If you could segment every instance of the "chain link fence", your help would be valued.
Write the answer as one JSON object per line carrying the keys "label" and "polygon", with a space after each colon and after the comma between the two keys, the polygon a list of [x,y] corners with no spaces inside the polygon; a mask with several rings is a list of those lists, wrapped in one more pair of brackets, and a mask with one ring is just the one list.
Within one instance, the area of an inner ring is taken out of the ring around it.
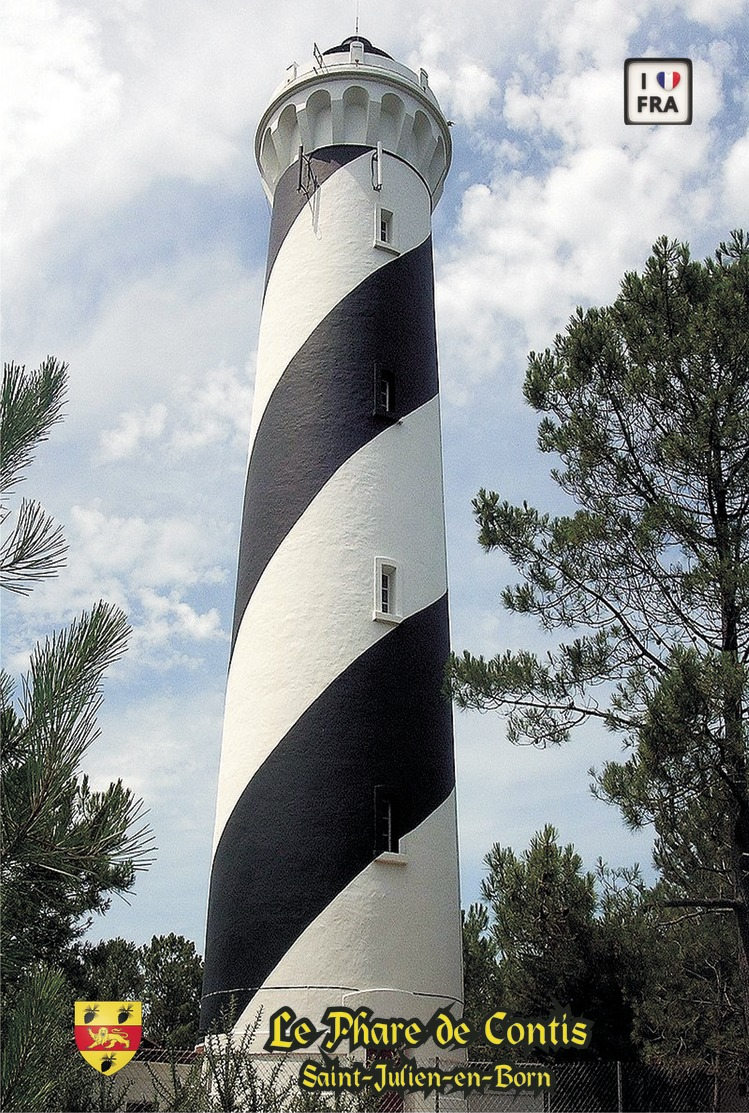
{"label": "chain link fence", "polygon": [[[245,1055],[236,1065],[236,1077],[245,1079],[230,1101],[223,1098],[216,1085],[210,1086],[204,1058],[192,1052],[171,1053],[157,1049],[141,1050],[119,1077],[128,1087],[117,1107],[128,1113],[152,1110],[181,1110],[204,1113],[209,1110],[234,1109],[237,1113],[323,1111],[334,1113],[428,1113],[604,1113],[749,1113],[747,1086],[738,1079],[696,1071],[673,1071],[626,1062],[577,1061],[550,1063],[518,1063],[498,1074],[502,1064],[489,1061],[457,1061],[445,1057],[418,1064],[419,1073],[433,1072],[431,1082],[447,1075],[459,1081],[458,1089],[450,1084],[424,1092],[383,1088],[376,1093],[371,1090],[304,1092],[299,1085],[300,1060],[264,1054]],[[373,1063],[342,1059],[335,1062],[342,1070],[369,1072]],[[388,1069],[398,1070],[398,1062],[388,1061]]]}
{"label": "chain link fence", "polygon": [[[706,1072],[674,1071],[627,1062],[580,1061],[551,1064],[552,1088],[532,1091],[507,1088],[505,1092],[490,1090],[468,1093],[463,1108],[471,1113],[523,1113],[527,1110],[542,1113],[669,1113],[742,1113],[749,1110],[749,1097],[746,1084],[737,1079],[716,1077]],[[489,1073],[496,1064],[478,1062],[466,1064],[485,1075]],[[539,1063],[517,1065],[517,1071],[538,1072]],[[447,1113],[444,1096],[438,1094],[435,1109]]]}
{"label": "chain link fence", "polygon": [[[591,1062],[553,1064],[550,1068],[553,1086],[549,1090],[470,1093],[466,1098],[465,1109],[471,1113],[499,1113],[505,1111],[539,1110],[543,1113],[609,1113],[691,1113],[695,1111],[737,1113],[749,1110],[749,1097],[746,1084],[733,1077],[722,1077],[699,1071],[667,1071],[662,1068],[635,1063]],[[519,1064],[518,1070],[538,1071],[539,1063]],[[472,1063],[475,1068],[485,1073],[496,1064]],[[443,1103],[435,1107],[444,1110]]]}

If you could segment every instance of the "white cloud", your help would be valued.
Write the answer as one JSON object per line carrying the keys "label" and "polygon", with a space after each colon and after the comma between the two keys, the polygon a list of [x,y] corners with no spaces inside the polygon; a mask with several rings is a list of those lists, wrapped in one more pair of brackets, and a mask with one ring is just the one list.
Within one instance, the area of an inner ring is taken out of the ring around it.
{"label": "white cloud", "polygon": [[720,30],[741,19],[746,18],[747,10],[746,0],[688,0],[686,8],[690,18],[714,30]]}
{"label": "white cloud", "polygon": [[[4,56],[7,124],[2,152],[6,178],[4,194],[4,252],[11,279],[18,280],[19,271],[28,266],[27,251],[46,234],[70,199],[71,192],[89,192],[91,180],[97,177],[98,153],[96,136],[115,131],[121,107],[122,75],[108,70],[102,61],[100,29],[96,22],[77,10],[64,10],[56,0],[27,0],[11,7],[4,20]],[[89,149],[84,176],[78,161],[84,147]]]}
{"label": "white cloud", "polygon": [[55,0],[28,0],[15,4],[6,25],[10,103],[5,155],[7,174],[4,243],[6,278],[17,284],[33,280],[40,256],[51,247],[47,237],[63,230],[68,222],[101,220],[157,180],[182,178],[192,182],[236,180],[239,174],[259,196],[259,183],[249,180],[246,130],[259,118],[263,100],[277,82],[272,58],[261,52],[249,67],[242,49],[236,49],[238,6],[230,0],[208,4],[106,6]]}
{"label": "white cloud", "polygon": [[[248,373],[241,377],[235,368],[223,366],[209,371],[203,383],[186,403],[181,425],[172,431],[169,444],[172,450],[181,453],[226,440],[231,440],[239,447],[245,450],[249,436],[253,392]],[[250,363],[254,367],[254,356]]]}
{"label": "white cloud", "polygon": [[[691,239],[696,228],[702,237],[710,224],[723,234],[724,211],[716,194],[713,164],[717,139],[709,124],[722,107],[721,83],[733,55],[726,43],[713,43],[700,62],[700,123],[692,127],[627,128],[622,119],[622,63],[600,69],[585,61],[584,40],[601,41],[588,25],[590,6],[575,3],[564,7],[571,28],[561,41],[580,45],[580,52],[553,76],[535,74],[520,60],[505,86],[504,114],[511,140],[501,131],[496,139],[494,171],[490,179],[468,185],[462,195],[456,236],[438,258],[437,301],[441,331],[442,366],[448,401],[465,407],[492,374],[507,382],[507,365],[522,369],[528,349],[548,346],[577,304],[603,304],[615,297],[624,270],[641,268],[655,239],[663,234]],[[725,166],[726,197],[733,203],[743,191],[744,148],[740,139]],[[537,153],[524,171],[516,152]],[[608,5],[606,19],[615,22],[614,8]]]}
{"label": "white cloud", "polygon": [[[4,144],[4,161],[7,185],[19,184],[27,198],[31,189],[33,201],[39,199],[34,193],[39,166],[61,161],[62,167],[68,151],[86,137],[114,124],[120,111],[122,84],[121,75],[108,71],[102,60],[101,30],[96,21],[79,11],[64,8],[54,0],[25,0],[24,4],[10,5],[4,15],[4,47],[3,51],[6,119],[8,123]],[[51,191],[52,182],[43,182],[45,191]]]}
{"label": "white cloud", "polygon": [[213,583],[223,578],[223,570],[211,562],[214,552],[204,522],[197,519],[166,517],[148,520],[144,517],[124,517],[105,513],[97,499],[90,505],[72,507],[71,540],[80,558],[88,561],[98,573],[127,574],[128,582],[137,588],[178,584],[186,587],[199,583]]}
{"label": "white cloud", "polygon": [[747,191],[749,180],[749,132],[733,144],[723,167],[724,199],[727,223],[732,224],[740,224],[747,225]]}
{"label": "white cloud", "polygon": [[153,450],[177,457],[223,442],[231,442],[239,449],[246,448],[249,434],[253,392],[248,372],[241,376],[236,368],[222,366],[208,371],[202,384],[193,389],[181,379],[177,384],[171,401],[175,419],[168,421],[168,407],[162,402],[154,403],[148,410],[128,411],[121,414],[116,427],[100,433],[98,459],[105,463],[132,457],[143,452],[149,441]]}
{"label": "white cloud", "polygon": [[206,672],[191,675],[191,684],[183,687],[177,699],[172,688],[160,692],[156,688],[157,673],[123,704],[108,687],[100,722],[102,734],[86,757],[86,768],[96,788],[103,788],[119,777],[145,803],[157,848],[154,865],[138,879],[134,894],[125,901],[115,900],[107,916],[95,921],[90,937],[96,939],[121,935],[139,942],[149,941],[152,935],[174,931],[194,940],[202,951],[215,803],[211,786],[215,783],[220,742],[223,678]]}
{"label": "white cloud", "polygon": [[123,765],[127,765],[127,784],[136,794],[144,796],[151,806],[165,804],[178,788],[190,792],[196,777],[205,764],[205,739],[214,739],[214,753],[218,748],[215,742],[216,729],[220,727],[220,701],[211,690],[210,710],[200,708],[201,699],[198,694],[179,708],[166,696],[143,692],[134,706],[119,709],[114,694],[110,705],[105,703],[102,721],[106,726],[101,742],[92,749],[87,760],[87,768],[96,787],[101,788],[123,775]]}
{"label": "white cloud", "polygon": [[163,403],[156,403],[147,411],[129,411],[122,414],[118,426],[114,429],[100,433],[100,459],[105,462],[131,456],[143,446],[143,442],[156,439],[162,434],[166,423],[167,409]]}
{"label": "white cloud", "polygon": [[229,588],[228,566],[234,557],[227,543],[235,531],[224,520],[168,516],[152,518],[107,513],[98,499],[89,504],[73,506],[65,529],[69,544],[68,565],[57,578],[38,588],[30,599],[7,609],[13,614],[12,633],[6,633],[6,653],[14,672],[25,671],[31,646],[54,628],[61,627],[101,598],[125,611],[133,632],[123,668],[132,676],[145,667],[194,669],[201,661],[205,642],[225,643],[228,637],[216,599],[222,599]]}
{"label": "white cloud", "polygon": [[457,120],[470,124],[488,112],[499,91],[499,84],[496,78],[485,68],[471,61],[465,60],[449,70],[440,67],[437,63],[428,70],[430,85],[439,96],[440,102],[446,112]]}
{"label": "white cloud", "polygon": [[636,30],[646,4],[641,1],[623,6],[616,0],[599,0],[594,5],[585,0],[565,0],[561,3],[553,2],[547,5],[543,27],[539,32],[557,53],[562,68],[576,74],[591,66],[622,66],[626,53],[629,36]]}
{"label": "white cloud", "polygon": [[196,641],[225,637],[220,628],[220,618],[217,610],[213,608],[206,612],[200,614],[191,606],[182,600],[175,589],[167,597],[149,588],[142,588],[137,593],[143,618],[135,630],[136,640],[151,646],[168,644],[176,638],[184,638]]}
{"label": "white cloud", "polygon": [[[170,264],[156,258],[144,274],[131,277],[102,297],[90,320],[83,316],[71,327],[67,293],[77,280],[73,274],[61,277],[61,289],[34,291],[45,303],[37,317],[45,315],[44,334],[38,336],[38,320],[30,320],[31,340],[36,350],[63,353],[70,365],[69,412],[72,420],[99,423],[94,441],[99,442],[99,430],[115,430],[131,424],[123,415],[134,415],[135,435],[139,435],[145,421],[151,431],[159,425],[161,411],[151,407],[165,405],[170,429],[184,423],[183,408],[206,403],[215,417],[221,405],[216,396],[226,386],[236,403],[244,407],[250,396],[237,394],[249,386],[262,290],[262,270],[248,268],[227,248],[219,247],[206,253],[182,254]],[[73,427],[67,421],[60,431],[64,438]]]}

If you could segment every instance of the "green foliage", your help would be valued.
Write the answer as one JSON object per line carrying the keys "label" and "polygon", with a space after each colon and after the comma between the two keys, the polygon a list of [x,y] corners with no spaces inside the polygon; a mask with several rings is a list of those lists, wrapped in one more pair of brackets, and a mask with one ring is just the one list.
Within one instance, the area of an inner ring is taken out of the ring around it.
{"label": "green foliage", "polygon": [[[657,924],[643,957],[649,978],[637,997],[634,1010],[635,1033],[647,1061],[672,1070],[675,1063],[686,1069],[702,1069],[727,1078],[740,1077],[749,1061],[749,1048],[744,1031],[740,979],[736,961],[735,929],[729,917],[716,915],[706,918],[691,911]],[[653,896],[653,908],[657,908],[662,897],[657,886]]]}
{"label": "green foliage", "polygon": [[179,1054],[173,1048],[166,1072],[156,1069],[152,1064],[148,1065],[154,1100],[154,1108],[172,1113],[194,1113],[195,1110],[208,1111],[214,1108],[211,1100],[209,1080],[205,1070],[202,1056],[195,1059],[186,1066],[180,1062]]}
{"label": "green foliage", "polygon": [[631,756],[623,763],[607,763],[597,780],[597,794],[620,808],[629,825],[653,824],[656,834],[655,859],[664,876],[658,894],[664,909],[690,907],[697,913],[733,916],[746,1031],[749,1027],[749,804],[747,720],[749,621],[749,240],[739,231],[704,264],[691,259],[687,244],[658,240],[642,274],[625,274],[618,299],[609,308],[578,310],[551,351],[530,354],[524,393],[540,414],[539,448],[560,458],[551,476],[579,508],[571,515],[553,518],[525,505],[516,508],[483,489],[473,503],[484,548],[504,550],[520,572],[522,582],[503,591],[504,606],[535,617],[545,631],[561,629],[568,638],[544,657],[526,651],[504,653],[489,661],[467,654],[451,659],[448,682],[459,706],[504,710],[511,740],[542,746],[565,742],[576,725],[589,719],[622,734]]}
{"label": "green foliage", "polygon": [[30,970],[13,997],[12,1008],[6,1009],[3,1022],[2,1062],[3,1108],[16,1111],[79,1108],[88,1083],[85,1072],[90,1071],[72,1043],[71,997],[68,983],[59,971],[39,965]]}
{"label": "green foliage", "polygon": [[[572,846],[558,846],[556,829],[549,825],[532,837],[529,848],[519,856],[496,843],[485,859],[488,873],[482,884],[484,917],[475,912],[472,918],[475,928],[482,924],[496,961],[496,974],[489,986],[494,995],[494,1007],[525,1017],[546,1016],[555,1005],[569,1006],[575,1014],[595,1021],[592,1053],[607,1058],[625,1058],[634,1055],[632,1002],[641,985],[641,954],[628,935],[642,910],[633,904],[627,916],[615,900],[611,874],[605,875],[609,886],[605,900],[598,897],[595,875],[582,870],[582,861]],[[486,1002],[482,1002],[483,1016],[487,1013]]]}
{"label": "green foliage", "polygon": [[489,918],[487,909],[482,903],[473,903],[467,911],[462,913],[463,929],[464,1005],[463,1018],[475,1033],[480,1033],[484,1022],[497,1006],[503,996],[497,961],[497,946],[489,931]]}
{"label": "green foliage", "polygon": [[19,707],[12,701],[16,690],[7,674],[3,674],[0,709],[4,770],[2,789],[2,879],[4,891],[3,931],[6,978],[15,978],[34,960],[59,961],[60,953],[82,931],[81,916],[106,909],[110,892],[124,892],[132,887],[137,869],[147,867],[151,843],[148,829],[143,822],[143,805],[118,781],[102,792],[93,791],[86,776],[80,774],[80,761],[99,733],[95,718],[101,702],[101,678],[107,666],[124,652],[128,629],[124,614],[102,602],[33,650],[30,672],[22,681]]}
{"label": "green foliage", "polygon": [[194,1048],[197,1036],[203,973],[203,964],[193,942],[171,933],[166,936],[154,936],[150,944],[141,948],[140,954],[143,972],[144,1027],[150,1039],[162,1047]]}
{"label": "green foliage", "polygon": [[[24,479],[23,473],[32,460],[36,446],[46,438],[52,425],[58,421],[65,394],[67,365],[49,357],[38,370],[27,374],[24,368],[13,363],[5,365],[2,390],[2,437],[0,441],[0,524],[4,525],[10,514],[6,496]],[[24,499],[20,505],[15,526],[7,535],[0,549],[0,585],[18,593],[27,594],[34,583],[54,575],[63,566],[66,547],[62,530],[37,502]]]}
{"label": "green foliage", "polygon": [[[537,1012],[548,1006],[550,1000],[561,999],[556,979],[573,980],[583,976],[590,959],[585,950],[584,933],[591,922],[596,905],[594,876],[581,873],[582,861],[571,846],[558,847],[556,830],[548,825],[532,838],[529,849],[518,858],[513,851],[496,843],[485,859],[489,874],[482,884],[482,896],[490,903],[493,912],[492,935],[505,964],[505,984],[517,982],[531,1012]],[[536,996],[534,985],[543,986]]]}
{"label": "green foliage", "polygon": [[258,1064],[251,1054],[253,1041],[260,1022],[260,1011],[252,1024],[238,1034],[233,1029],[233,1022],[229,1016],[223,1015],[219,1024],[220,1034],[209,1035],[205,1042],[204,1062],[214,1109],[223,1110],[245,1109],[250,1110],[266,1110],[270,1113],[279,1113],[288,1106],[290,1097],[297,1088],[295,1077],[289,1077],[285,1057],[281,1057],[271,1065],[268,1075],[258,1069]]}
{"label": "green foliage", "polygon": [[[731,245],[703,265],[690,260],[687,246],[659,240],[643,276],[626,274],[619,299],[608,309],[579,310],[551,351],[530,356],[525,392],[532,406],[545,414],[538,433],[541,451],[558,453],[564,466],[551,471],[557,482],[581,507],[573,516],[552,518],[526,506],[514,507],[483,490],[473,502],[484,548],[504,550],[522,573],[523,582],[506,590],[502,599],[511,610],[535,615],[545,629],[580,629],[586,632],[543,662],[526,653],[487,663],[470,655],[452,660],[451,681],[460,706],[503,707],[511,712],[517,735],[539,742],[563,740],[581,717],[599,716],[611,726],[638,726],[650,695],[669,671],[669,655],[676,647],[692,647],[702,655],[724,651],[726,608],[731,612],[733,639],[747,649],[745,621],[749,572],[746,520],[749,425],[749,247],[738,233]],[[544,716],[525,731],[527,712],[541,709]]]}
{"label": "green foliage", "polygon": [[143,1000],[144,988],[142,950],[134,942],[119,937],[92,944],[87,942],[79,946],[69,968],[77,1000],[124,1001]]}
{"label": "green foliage", "polygon": [[[528,849],[518,856],[496,844],[485,859],[488,871],[482,887],[484,904],[473,905],[464,919],[466,1017],[479,1033],[485,1018],[497,1009],[524,1017],[546,1016],[557,1002],[594,1021],[593,1043],[586,1055],[637,1060],[670,1070],[675,1066],[738,1077],[749,1052],[743,1032],[739,979],[735,959],[735,937],[726,918],[707,921],[688,912],[665,923],[658,914],[663,898],[663,882],[650,891],[644,884],[636,868],[611,870],[599,862],[596,873],[586,872],[572,846],[559,847],[555,828],[548,826],[534,836]],[[505,1054],[503,1049],[482,1047],[481,1055]]]}
{"label": "green foliage", "polygon": [[203,972],[203,962],[192,941],[172,933],[153,937],[150,943],[140,947],[129,941],[119,938],[79,946],[74,962],[69,965],[69,975],[74,984],[77,999],[106,1000],[140,1000],[143,1004],[143,1034],[158,1047],[192,1050],[198,1038],[198,1021]]}
{"label": "green foliage", "polygon": [[[285,1055],[259,1056],[253,1043],[260,1021],[259,1011],[252,1025],[238,1033],[233,1031],[234,1015],[225,1013],[206,1038],[202,1053],[187,1066],[174,1048],[166,1071],[149,1065],[155,1107],[159,1110],[210,1113],[227,1110],[243,1113],[303,1113],[306,1109],[318,1113],[363,1113],[380,1107],[380,1100],[367,1090],[353,1093],[309,1094],[298,1088],[298,1072],[302,1062]],[[346,1060],[340,1060],[342,1067],[348,1065]]]}
{"label": "green foliage", "polygon": [[[125,650],[129,627],[120,609],[100,602],[65,628],[34,648],[29,671],[18,688],[5,670],[0,675],[0,735],[3,759],[0,875],[3,887],[3,1034],[2,1087],[5,1108],[86,1108],[83,1097],[71,1098],[71,1088],[85,1064],[69,1045],[72,990],[61,972],[91,913],[105,911],[112,893],[130,890],[137,870],[148,866],[152,839],[143,819],[143,805],[119,781],[100,792],[92,789],[80,763],[97,736],[103,673]],[[11,514],[7,497],[22,480],[36,448],[60,416],[66,382],[66,366],[50,358],[32,374],[12,364],[5,368],[2,393],[2,521]],[[1,551],[1,583],[19,594],[59,570],[65,548],[62,534],[38,504],[25,500]]]}

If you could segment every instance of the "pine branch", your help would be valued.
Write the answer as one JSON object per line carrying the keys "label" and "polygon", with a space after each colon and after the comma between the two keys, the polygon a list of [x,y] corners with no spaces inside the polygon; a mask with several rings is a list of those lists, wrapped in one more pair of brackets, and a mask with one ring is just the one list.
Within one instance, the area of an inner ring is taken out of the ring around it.
{"label": "pine branch", "polygon": [[29,594],[33,584],[54,576],[64,566],[67,547],[62,529],[38,502],[24,499],[21,504],[16,524],[13,530],[5,539],[0,550],[0,586],[19,594]]}
{"label": "pine branch", "polygon": [[4,365],[2,394],[0,399],[3,424],[3,433],[0,445],[0,489],[5,494],[21,480],[23,472],[32,460],[36,446],[47,437],[52,425],[59,421],[66,391],[68,365],[49,356],[38,369],[27,374],[25,367],[12,363]]}
{"label": "pine branch", "polygon": [[2,1051],[2,1104],[5,1109],[44,1109],[59,1080],[58,1074],[49,1069],[48,1056],[57,1039],[61,1018],[70,1008],[69,988],[60,972],[39,967],[26,978],[14,1000],[13,1010],[6,1018]]}

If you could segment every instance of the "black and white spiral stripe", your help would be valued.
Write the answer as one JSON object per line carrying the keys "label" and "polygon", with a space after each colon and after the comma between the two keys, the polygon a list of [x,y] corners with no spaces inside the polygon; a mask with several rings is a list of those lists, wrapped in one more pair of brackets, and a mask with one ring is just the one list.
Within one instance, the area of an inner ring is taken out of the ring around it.
{"label": "black and white spiral stripe", "polygon": [[[249,1018],[259,1002],[269,1011],[283,1003],[315,1009],[369,989],[390,989],[432,1002],[457,1000],[461,992],[451,708],[440,690],[449,646],[429,194],[421,178],[402,160],[389,156],[385,167],[398,229],[398,255],[373,248],[372,149],[342,145],[317,151],[311,161],[317,187],[311,199],[298,192],[298,166],[288,168],[275,191],[241,541],[208,918],[202,1026],[206,1029],[232,997]],[[374,794],[384,784],[398,799],[395,821],[405,865],[389,866],[374,861]],[[402,620],[392,625],[373,620],[374,557],[396,562]],[[395,379],[394,412],[384,419],[373,408],[373,369],[386,366]]]}

